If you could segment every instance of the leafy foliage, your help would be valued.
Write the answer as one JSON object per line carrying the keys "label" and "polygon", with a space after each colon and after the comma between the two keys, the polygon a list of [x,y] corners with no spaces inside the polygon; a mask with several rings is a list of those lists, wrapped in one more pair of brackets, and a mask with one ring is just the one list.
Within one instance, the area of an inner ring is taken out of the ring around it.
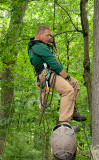
{"label": "leafy foliage", "polygon": [[[81,88],[80,94],[77,100],[77,103],[79,112],[87,117],[87,121],[82,124],[82,123],[71,121],[71,125],[80,125],[81,129],[80,133],[76,133],[79,150],[79,153],[76,155],[78,160],[89,160],[89,152],[88,144],[91,145],[90,122],[90,114],[88,109],[88,105],[86,88],[84,87],[83,72],[83,60],[84,62],[83,53],[83,35],[78,32],[73,32],[74,28],[71,22],[69,17],[66,12],[70,15],[74,24],[81,30],[80,13],[80,9],[79,0],[75,1],[69,0],[58,0],[55,6],[55,19],[54,18],[54,1],[51,0],[47,1],[43,0],[37,1],[29,1],[21,27],[21,31],[19,34],[19,38],[17,38],[7,46],[9,31],[8,33],[9,24],[11,16],[15,15],[15,11],[17,16],[13,18],[15,21],[20,13],[17,12],[17,7],[21,7],[18,5],[25,2],[17,0],[12,2],[16,3],[16,8],[13,8],[11,1],[2,1],[1,6],[0,16],[2,17],[0,21],[0,29],[2,42],[1,43],[0,52],[2,56],[0,62],[1,67],[3,65],[2,61],[9,51],[12,53],[11,57],[9,58],[17,60],[13,69],[14,75],[14,104],[11,111],[12,113],[10,118],[11,124],[8,130],[8,137],[4,157],[5,160],[27,159],[26,160],[32,159],[39,160],[44,159],[49,160],[53,159],[52,155],[50,151],[50,137],[52,129],[57,123],[58,119],[60,103],[60,96],[58,93],[54,92],[51,108],[50,107],[46,109],[43,117],[41,125],[39,127],[39,123],[41,112],[38,107],[39,103],[39,95],[35,81],[36,77],[32,67],[29,61],[29,58],[27,52],[27,46],[28,42],[31,37],[35,36],[37,27],[41,25],[48,25],[53,31],[53,25],[54,19],[55,21],[55,40],[57,45],[58,51],[59,57],[60,55],[60,60],[66,71],[68,64],[68,74],[74,77],[79,81]],[[88,11],[89,27],[90,31],[89,35],[90,41],[89,48],[90,46],[90,58],[92,58],[92,27],[93,1],[89,1],[87,7]],[[69,60],[67,54],[67,46],[69,43]],[[17,51],[18,53],[17,58],[12,54]],[[58,5],[61,5],[66,10],[64,10]],[[61,34],[60,33],[65,31],[69,31]],[[0,68],[0,69],[2,73],[2,68]]]}

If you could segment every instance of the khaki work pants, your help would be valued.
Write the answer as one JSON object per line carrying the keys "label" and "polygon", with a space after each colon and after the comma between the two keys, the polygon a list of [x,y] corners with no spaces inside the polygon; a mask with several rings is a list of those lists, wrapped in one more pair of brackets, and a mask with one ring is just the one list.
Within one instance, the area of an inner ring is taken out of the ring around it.
{"label": "khaki work pants", "polygon": [[[66,80],[60,76],[58,75],[56,75],[56,78],[54,86],[54,90],[60,93],[61,93],[61,102],[60,106],[59,121],[70,121],[72,118],[74,110],[75,102],[79,93],[80,87],[78,82],[75,78],[71,77],[70,76],[70,80]],[[50,81],[50,85],[51,84],[53,77],[54,73],[52,73]],[[39,76],[39,79],[41,79],[41,76]]]}

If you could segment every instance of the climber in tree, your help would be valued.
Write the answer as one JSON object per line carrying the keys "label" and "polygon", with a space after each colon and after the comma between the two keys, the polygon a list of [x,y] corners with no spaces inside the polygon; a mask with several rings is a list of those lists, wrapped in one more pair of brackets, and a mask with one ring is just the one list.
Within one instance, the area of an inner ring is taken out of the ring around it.
{"label": "climber in tree", "polygon": [[[48,86],[52,87],[52,81],[55,73],[56,76],[54,85],[53,89],[58,92],[61,93],[61,101],[60,108],[59,119],[60,123],[63,122],[68,122],[73,119],[73,120],[80,121],[85,121],[86,119],[87,118],[81,115],[77,112],[76,100],[78,96],[80,87],[78,81],[74,78],[68,75],[65,71],[63,67],[55,58],[53,54],[50,49],[50,43],[52,40],[51,31],[49,27],[47,26],[39,26],[37,30],[36,36],[35,38],[31,38],[29,43],[28,44],[28,53],[30,60],[31,64],[34,66],[37,76],[38,81],[39,81],[43,86],[45,81],[44,81],[47,75],[49,74],[48,82]],[[75,126],[74,129],[76,132],[80,130],[81,129],[77,126]],[[49,73],[50,71],[50,75]]]}

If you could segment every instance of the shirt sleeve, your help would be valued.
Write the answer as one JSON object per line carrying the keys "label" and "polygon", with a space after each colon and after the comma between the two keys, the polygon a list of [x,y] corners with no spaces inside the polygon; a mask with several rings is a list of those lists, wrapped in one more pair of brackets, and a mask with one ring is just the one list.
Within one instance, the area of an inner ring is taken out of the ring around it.
{"label": "shirt sleeve", "polygon": [[40,43],[33,46],[34,53],[35,52],[39,55],[41,56],[44,61],[45,62],[50,66],[52,70],[54,70],[58,75],[63,69],[63,68],[61,64],[57,61],[50,50],[50,48],[46,45],[42,43]]}

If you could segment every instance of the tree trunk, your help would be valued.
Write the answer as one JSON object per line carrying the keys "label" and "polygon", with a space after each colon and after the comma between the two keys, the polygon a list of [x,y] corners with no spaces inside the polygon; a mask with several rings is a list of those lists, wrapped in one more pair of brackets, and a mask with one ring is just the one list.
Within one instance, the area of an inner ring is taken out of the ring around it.
{"label": "tree trunk", "polygon": [[83,62],[84,68],[84,84],[87,90],[88,98],[88,103],[90,112],[91,114],[92,102],[92,83],[91,76],[90,65],[89,50],[89,27],[87,15],[86,6],[87,0],[81,0],[80,3],[81,20],[82,27],[84,39],[84,64]]}
{"label": "tree trunk", "polygon": [[[8,132],[9,125],[10,123],[8,121],[9,117],[11,117],[11,107],[14,102],[14,79],[13,70],[15,62],[15,56],[18,54],[12,50],[16,47],[13,44],[13,43],[18,37],[20,29],[20,25],[23,19],[24,14],[28,3],[28,0],[24,0],[24,4],[23,4],[18,0],[15,2],[14,2],[12,6],[13,6],[14,11],[12,11],[10,23],[8,31],[8,34],[6,35],[7,39],[6,38],[5,54],[3,51],[4,55],[2,57],[3,68],[2,75],[2,83],[1,100],[1,105],[0,116],[0,120],[2,120],[0,126],[0,133],[1,131],[0,138],[0,156],[3,157],[4,153],[5,146]],[[6,124],[4,127],[3,123],[5,120]],[[16,5],[17,4],[19,5]]]}
{"label": "tree trunk", "polygon": [[92,146],[93,160],[99,160],[99,1],[95,0],[94,3],[94,22],[93,20],[94,25],[93,40],[93,79],[92,86],[93,84],[92,89]]}

